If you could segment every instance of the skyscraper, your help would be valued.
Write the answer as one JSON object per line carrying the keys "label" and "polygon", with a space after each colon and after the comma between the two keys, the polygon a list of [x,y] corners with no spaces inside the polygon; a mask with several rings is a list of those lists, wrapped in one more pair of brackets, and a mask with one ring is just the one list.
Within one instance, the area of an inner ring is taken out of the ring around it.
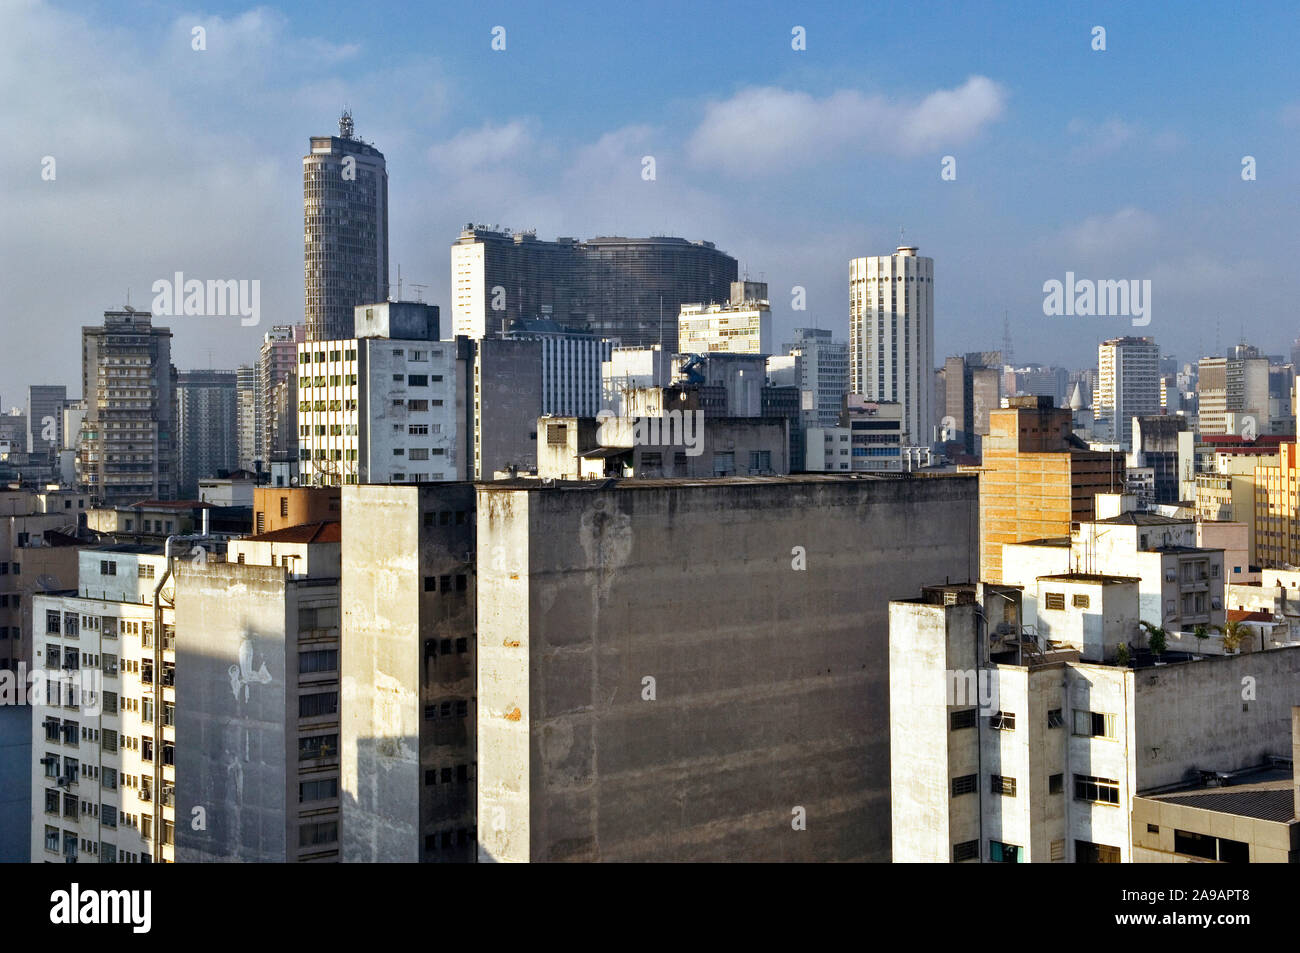
{"label": "skyscraper", "polygon": [[50,454],[56,455],[63,444],[62,411],[67,402],[66,386],[62,385],[33,385],[28,388],[27,410],[28,432],[27,452],[44,460]]}
{"label": "skyscraper", "polygon": [[929,444],[931,440],[931,408],[934,370],[933,325],[933,259],[918,256],[916,246],[899,246],[893,255],[853,258],[850,263],[850,365],[852,391],[876,401],[896,401],[903,406],[904,444]]}
{"label": "skyscraper", "polygon": [[296,460],[298,456],[297,403],[297,345],[306,340],[306,330],[304,325],[275,325],[264,337],[258,361],[258,387],[261,406],[261,444],[259,451],[265,466],[269,468],[272,461]]}
{"label": "skyscraper", "polygon": [[262,407],[258,382],[258,367],[254,365],[240,365],[237,369],[237,402],[238,465],[241,469],[254,470],[254,463],[261,460],[260,454],[262,422]]}
{"label": "skyscraper", "polygon": [[77,473],[79,481],[88,487],[94,506],[109,506],[149,499],[172,500],[177,496],[176,397],[176,373],[170,362],[171,329],[152,326],[152,314],[127,307],[122,311],[105,311],[103,327],[82,327],[83,391],[86,406],[78,446]]}
{"label": "skyscraper", "polygon": [[1131,446],[1133,416],[1154,415],[1160,413],[1160,395],[1158,369],[1159,351],[1153,339],[1146,337],[1121,337],[1104,341],[1099,347],[1099,381],[1095,404],[1097,421],[1106,421],[1111,441],[1127,448]]}
{"label": "skyscraper", "polygon": [[197,370],[178,374],[180,492],[183,498],[198,499],[198,480],[219,476],[219,471],[236,469],[238,464],[238,403],[237,374],[233,371]]}
{"label": "skyscraper", "polygon": [[846,342],[833,340],[833,333],[829,330],[799,327],[795,332],[796,341],[784,345],[785,354],[799,358],[797,383],[802,392],[803,416],[806,426],[836,427],[838,423],[845,396],[849,391],[849,348]]}
{"label": "skyscraper", "polygon": [[354,305],[388,300],[388,182],[384,157],[374,146],[354,137],[352,117],[346,110],[339,121],[339,137],[311,137],[309,154],[303,158],[304,220],[305,229],[304,264],[307,337],[312,340],[333,340],[351,337]]}
{"label": "skyscraper", "polygon": [[671,237],[636,238],[604,237],[580,241],[571,237],[539,242],[534,232],[512,232],[468,224],[451,248],[453,333],[477,339],[502,331],[515,319],[550,318],[566,326],[580,327],[600,337],[619,340],[624,347],[649,347],[660,343],[669,353],[677,349],[678,319],[683,303],[719,303],[729,300],[732,282],[737,278],[737,261],[708,242]]}

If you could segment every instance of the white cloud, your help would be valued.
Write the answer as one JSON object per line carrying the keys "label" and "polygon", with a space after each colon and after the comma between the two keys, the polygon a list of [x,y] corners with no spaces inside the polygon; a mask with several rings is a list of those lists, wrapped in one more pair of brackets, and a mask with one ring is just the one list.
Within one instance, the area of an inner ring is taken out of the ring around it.
{"label": "white cloud", "polygon": [[869,96],[855,90],[841,90],[819,99],[803,92],[767,87],[746,88],[727,100],[710,104],[688,144],[688,155],[699,165],[720,168],[732,174],[755,176],[843,157],[871,153],[911,155],[965,143],[1004,114],[1007,95],[1003,87],[984,76],[972,76],[959,88],[934,91],[917,102],[904,102],[879,95]]}
{"label": "white cloud", "polygon": [[448,174],[467,174],[486,166],[496,165],[526,156],[535,146],[526,121],[516,120],[503,125],[485,124],[477,129],[464,131],[445,141],[437,144],[429,149],[429,157],[435,166]]}
{"label": "white cloud", "polygon": [[1066,228],[1062,234],[1062,243],[1066,251],[1087,260],[1103,259],[1134,252],[1150,246],[1159,238],[1160,225],[1154,216],[1136,207],[1126,207],[1108,215],[1091,216],[1077,225]]}

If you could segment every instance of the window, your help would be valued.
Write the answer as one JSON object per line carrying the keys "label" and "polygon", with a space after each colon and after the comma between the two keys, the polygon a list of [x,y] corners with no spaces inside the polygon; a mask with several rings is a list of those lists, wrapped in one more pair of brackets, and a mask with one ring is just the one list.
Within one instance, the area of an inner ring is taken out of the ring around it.
{"label": "window", "polygon": [[104,802],[101,806],[101,820],[104,827],[117,828],[117,810],[115,806]]}
{"label": "window", "polygon": [[101,736],[101,745],[103,750],[107,752],[115,752],[118,748],[118,736],[116,731],[111,729],[103,729]]}
{"label": "window", "polygon": [[734,452],[715,452],[713,455],[713,472],[715,476],[730,476],[735,474],[735,456]]}
{"label": "window", "polygon": [[972,728],[976,726],[977,709],[971,708],[952,712],[950,718],[951,730],[956,730]]}
{"label": "window", "polygon": [[331,778],[312,780],[299,782],[299,803],[329,799],[337,796],[337,778]]}
{"label": "window", "polygon": [[144,563],[140,563],[137,568],[138,570],[138,578],[143,579],[155,579],[155,565]]}
{"label": "window", "polygon": [[1159,826],[1154,824],[1149,823],[1146,825],[1148,833],[1158,834],[1160,830]]}
{"label": "window", "polygon": [[1064,610],[1065,606],[1065,602],[1064,593],[1045,593],[1045,609],[1050,610]]}
{"label": "window", "polygon": [[423,588],[425,592],[437,592],[436,583],[436,576],[425,576],[423,582]]}
{"label": "window", "polygon": [[303,824],[299,829],[299,847],[314,846],[331,843],[337,841],[337,821],[324,821],[326,822],[309,823]]}
{"label": "window", "polygon": [[280,513],[281,518],[287,518],[289,514],[288,511],[288,497],[282,496],[279,501]]}
{"label": "window", "polygon": [[312,717],[336,714],[338,693],[334,691],[299,696],[299,711],[300,717]]}
{"label": "window", "polygon": [[994,730],[1000,730],[1011,731],[1015,730],[1015,714],[1013,713],[1000,711],[989,717],[989,727]]}
{"label": "window", "polygon": [[997,863],[1016,863],[1021,862],[1022,847],[997,841],[990,841],[990,861]]}
{"label": "window", "polygon": [[994,774],[996,775],[991,775],[991,793],[1005,796],[1016,797],[1016,779]]}
{"label": "window", "polygon": [[964,841],[953,846],[953,863],[978,860],[979,854],[979,841]]}
{"label": "window", "polygon": [[45,850],[53,852],[58,852],[60,847],[60,831],[57,827],[45,826]]}
{"label": "window", "polygon": [[1075,857],[1077,863],[1120,863],[1120,849],[1117,847],[1097,844],[1081,840],[1075,840]]}
{"label": "window", "polygon": [[1063,794],[1063,774],[1054,774],[1049,777],[1049,794],[1054,795]]}
{"label": "window", "polygon": [[102,560],[100,563],[100,574],[104,576],[116,576],[116,562],[109,560]]}
{"label": "window", "polygon": [[1114,715],[1075,709],[1074,714],[1074,734],[1078,736],[1115,739]]}
{"label": "window", "polygon": [[117,789],[118,785],[118,777],[116,769],[107,767],[101,768],[101,786],[106,789],[111,790]]}
{"label": "window", "polygon": [[415,386],[423,387],[428,386],[428,375],[407,375],[407,382],[408,386],[417,387]]}
{"label": "window", "polygon": [[323,649],[299,652],[299,674],[305,674],[323,672],[334,672],[337,668],[337,649]]}
{"label": "window", "polygon": [[1246,843],[1213,836],[1175,829],[1174,846],[1175,853],[1211,860],[1244,863],[1249,862],[1249,847]]}
{"label": "window", "polygon": [[338,736],[337,733],[300,737],[299,742],[298,754],[299,760],[312,760],[318,758],[335,757],[338,753]]}
{"label": "window", "polygon": [[58,634],[61,630],[61,612],[47,609],[46,616],[46,634]]}
{"label": "window", "polygon": [[754,451],[750,453],[750,471],[766,472],[772,470],[771,461],[771,451]]}
{"label": "window", "polygon": [[1047,724],[1049,729],[1058,728],[1062,727],[1064,722],[1062,709],[1053,709],[1048,711]]}
{"label": "window", "polygon": [[1050,862],[1063,862],[1065,859],[1065,840],[1053,840],[1050,845]]}
{"label": "window", "polygon": [[57,790],[45,789],[45,813],[58,815],[60,808],[60,795]]}
{"label": "window", "polygon": [[1086,609],[1090,607],[1090,597],[1085,594],[1074,594],[1072,597],[1072,607],[1077,608]]}
{"label": "window", "polygon": [[1083,775],[1074,775],[1075,799],[1090,802],[1118,805],[1119,799],[1118,784],[1117,780]]}
{"label": "window", "polygon": [[953,796],[959,796],[974,793],[976,789],[977,775],[966,775],[953,778],[951,783]]}

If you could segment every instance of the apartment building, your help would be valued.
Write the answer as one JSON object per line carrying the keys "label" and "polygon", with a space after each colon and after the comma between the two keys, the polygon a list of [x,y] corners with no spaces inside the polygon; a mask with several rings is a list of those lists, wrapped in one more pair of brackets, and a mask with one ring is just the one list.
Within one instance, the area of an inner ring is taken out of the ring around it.
{"label": "apartment building", "polygon": [[925,586],[920,599],[890,602],[890,706],[893,860],[904,862],[1128,862],[1147,859],[1148,834],[1177,851],[1172,816],[1139,809],[1139,800],[1203,775],[1228,776],[1291,753],[1291,708],[1300,696],[1300,642],[1249,654],[1196,655],[1177,651],[1154,656],[1143,646],[1137,579],[1094,573],[1064,573],[1037,580],[1039,630],[1030,633],[1021,621],[1020,588],[979,584]]}
{"label": "apartment building", "polygon": [[361,483],[450,481],[464,476],[465,454],[459,443],[457,352],[454,342],[439,342],[437,307],[413,302],[383,302],[356,308],[356,338],[332,340],[311,340],[298,345],[298,434],[302,482],[309,486],[336,486]]}
{"label": "apartment building", "polygon": [[201,807],[202,823],[181,825],[175,847],[179,862],[338,862],[340,841],[339,769],[340,695],[339,641],[340,523],[336,520],[288,526],[230,542],[224,559],[186,560],[177,565],[175,584],[179,709],[176,729],[182,742],[177,758],[177,800],[186,816]]}
{"label": "apartment building", "polygon": [[713,352],[770,355],[772,343],[772,322],[768,299],[768,287],[766,282],[732,281],[729,301],[719,304],[694,303],[681,305],[678,321],[678,349],[685,354]]}
{"label": "apartment building", "polygon": [[175,842],[175,684],[176,644],[174,610],[169,598],[169,559],[162,546],[119,544],[81,551],[78,588],[35,595],[32,614],[38,625],[36,665],[47,676],[59,673],[71,681],[32,704],[32,860],[38,862],[101,863],[172,862]]}
{"label": "apartment building", "polygon": [[1098,437],[1127,449],[1132,446],[1133,417],[1156,415],[1160,412],[1159,363],[1159,350],[1153,339],[1146,337],[1118,337],[1099,344],[1099,375],[1097,391],[1093,401]]}
{"label": "apartment building", "polygon": [[902,406],[897,403],[865,400],[861,395],[846,395],[839,427],[812,427],[807,430],[805,468],[808,472],[902,472],[904,468],[903,457],[903,429]]}

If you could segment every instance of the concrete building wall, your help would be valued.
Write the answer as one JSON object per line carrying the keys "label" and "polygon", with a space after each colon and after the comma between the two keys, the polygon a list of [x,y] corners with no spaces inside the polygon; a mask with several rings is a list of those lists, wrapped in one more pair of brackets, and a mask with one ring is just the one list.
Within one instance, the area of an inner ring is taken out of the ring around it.
{"label": "concrete building wall", "polygon": [[543,386],[542,341],[485,338],[478,342],[472,390],[474,431],[472,479],[490,479],[493,472],[514,467],[529,469],[536,467],[536,422],[542,411]]}
{"label": "concrete building wall", "polygon": [[[804,479],[712,481],[700,485],[630,480],[608,488],[498,484],[479,486],[479,860],[886,860],[889,855],[889,796],[887,606],[890,593],[916,590],[925,578],[967,578],[974,573],[975,487],[971,478],[872,480],[809,477]],[[797,807],[806,812],[807,830],[793,829]]]}
{"label": "concrete building wall", "polygon": [[340,784],[343,862],[457,862],[474,858],[474,582],[474,489],[464,484],[343,487],[341,686],[342,696]]}
{"label": "concrete building wall", "polygon": [[1300,703],[1300,651],[1293,647],[1148,668],[1137,675],[1135,762],[1140,786],[1146,789],[1184,781],[1192,770],[1230,771],[1263,763],[1268,755],[1287,756],[1291,743],[1291,707]]}

